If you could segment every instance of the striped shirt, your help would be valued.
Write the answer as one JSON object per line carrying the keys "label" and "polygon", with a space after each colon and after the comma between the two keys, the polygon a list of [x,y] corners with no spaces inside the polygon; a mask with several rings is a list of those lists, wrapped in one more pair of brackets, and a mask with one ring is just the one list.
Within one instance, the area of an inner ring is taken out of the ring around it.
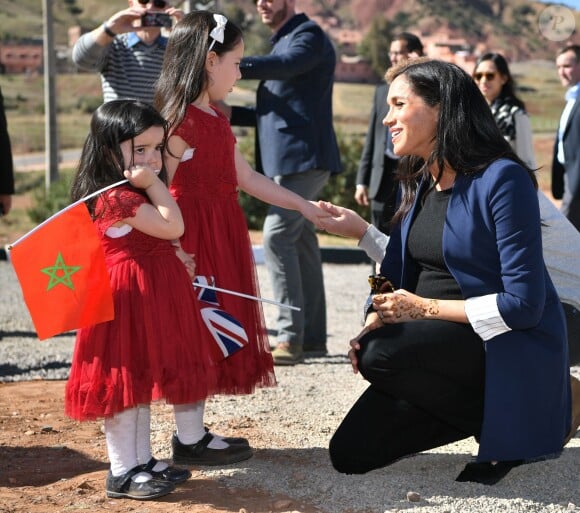
{"label": "striped shirt", "polygon": [[127,33],[116,36],[110,45],[103,47],[97,44],[94,40],[90,32],[80,37],[73,49],[72,58],[74,63],[81,68],[99,72],[101,76],[103,96],[103,101],[106,102],[117,99],[138,99],[153,105],[155,83],[160,74],[167,41],[166,37],[160,36],[150,45],[143,43],[135,33]]}

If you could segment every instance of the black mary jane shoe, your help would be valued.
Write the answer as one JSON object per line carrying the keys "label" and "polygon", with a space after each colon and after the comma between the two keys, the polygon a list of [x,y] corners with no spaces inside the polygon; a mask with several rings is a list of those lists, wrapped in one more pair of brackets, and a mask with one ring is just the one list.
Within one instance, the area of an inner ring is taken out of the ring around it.
{"label": "black mary jane shoe", "polygon": [[253,451],[250,446],[242,445],[230,445],[223,449],[213,449],[208,446],[214,436],[208,432],[197,443],[191,444],[184,444],[180,442],[176,434],[174,434],[172,440],[173,456],[172,458],[175,463],[188,465],[211,466],[220,466],[240,462],[248,459],[252,457]]}
{"label": "black mary jane shoe", "polygon": [[[250,445],[248,439],[243,437],[224,437],[220,436],[221,439],[229,445],[243,445],[248,446]],[[212,434],[215,438],[216,434],[210,433],[210,431],[208,427],[204,427],[206,433]]]}
{"label": "black mary jane shoe", "polygon": [[139,483],[132,480],[133,476],[144,471],[141,464],[123,475],[116,477],[109,471],[106,481],[106,494],[108,498],[128,498],[138,500],[152,500],[166,495],[170,493],[176,488],[172,482],[153,479],[145,482]]}
{"label": "black mary jane shoe", "polygon": [[146,465],[142,465],[142,471],[149,473],[155,479],[172,483],[176,485],[184,482],[190,478],[192,474],[191,474],[190,470],[184,468],[172,466],[167,466],[164,470],[158,471],[152,470],[158,462],[153,456]]}

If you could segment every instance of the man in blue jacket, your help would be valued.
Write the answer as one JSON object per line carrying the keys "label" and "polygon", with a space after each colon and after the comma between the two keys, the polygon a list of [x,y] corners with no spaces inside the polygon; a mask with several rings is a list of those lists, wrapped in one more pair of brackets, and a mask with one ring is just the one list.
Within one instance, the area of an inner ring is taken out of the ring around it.
{"label": "man in blue jacket", "polygon": [[[256,0],[256,6],[263,23],[273,29],[272,50],[269,55],[245,57],[240,64],[242,79],[259,79],[255,108],[232,107],[231,125],[255,126],[257,130],[256,151],[256,167],[277,183],[310,200],[315,200],[331,175],[341,171],[339,152],[332,123],[332,95],[336,57],[332,43],[322,29],[304,14],[296,14],[294,0]],[[264,224],[264,244],[266,261],[272,280],[275,300],[301,308],[299,312],[280,308],[277,320],[277,347],[273,350],[274,363],[278,365],[293,365],[302,361],[306,352],[326,354],[326,310],[321,258],[314,226],[297,212],[271,206]]]}

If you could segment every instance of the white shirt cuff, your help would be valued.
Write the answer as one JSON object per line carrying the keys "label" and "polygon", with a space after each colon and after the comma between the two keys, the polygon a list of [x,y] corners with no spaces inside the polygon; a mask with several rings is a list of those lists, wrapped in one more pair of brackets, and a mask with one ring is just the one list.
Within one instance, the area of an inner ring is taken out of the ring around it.
{"label": "white shirt cuff", "polygon": [[491,294],[483,296],[470,298],[465,301],[465,312],[470,323],[475,332],[485,341],[512,330],[506,324],[499,311],[497,304],[497,294]]}
{"label": "white shirt cuff", "polygon": [[380,264],[384,259],[387,246],[390,238],[373,225],[371,223],[358,243],[358,246],[365,251],[372,260]]}

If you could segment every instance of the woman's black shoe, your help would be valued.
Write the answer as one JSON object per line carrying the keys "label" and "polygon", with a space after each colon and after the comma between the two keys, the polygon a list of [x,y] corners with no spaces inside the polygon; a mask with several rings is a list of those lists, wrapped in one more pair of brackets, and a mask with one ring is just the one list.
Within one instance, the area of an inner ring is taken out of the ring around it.
{"label": "woman's black shoe", "polygon": [[152,457],[146,465],[142,465],[142,471],[146,472],[152,475],[153,478],[158,480],[170,482],[174,484],[179,484],[184,482],[190,478],[192,474],[188,469],[172,466],[168,466],[164,470],[158,471],[152,470],[159,461]]}
{"label": "woman's black shoe", "polygon": [[110,498],[127,498],[139,500],[149,500],[158,498],[168,494],[175,489],[175,485],[168,481],[162,481],[154,479],[140,483],[135,482],[131,478],[138,473],[143,471],[141,464],[120,477],[116,477],[109,471],[106,481],[106,495]]}
{"label": "woman's black shoe", "polygon": [[208,445],[214,437],[209,431],[197,443],[187,445],[180,442],[176,434],[174,434],[172,439],[173,453],[173,462],[180,464],[206,466],[216,466],[225,465],[242,461],[251,458],[253,454],[251,447],[244,445],[228,445],[228,447],[223,449],[213,449],[208,447]]}
{"label": "woman's black shoe", "polygon": [[515,460],[511,461],[500,461],[493,465],[491,462],[479,462],[468,463],[456,479],[456,481],[463,482],[475,482],[487,485],[493,485],[498,482],[510,472],[512,468],[516,467],[522,464],[524,460]]}

